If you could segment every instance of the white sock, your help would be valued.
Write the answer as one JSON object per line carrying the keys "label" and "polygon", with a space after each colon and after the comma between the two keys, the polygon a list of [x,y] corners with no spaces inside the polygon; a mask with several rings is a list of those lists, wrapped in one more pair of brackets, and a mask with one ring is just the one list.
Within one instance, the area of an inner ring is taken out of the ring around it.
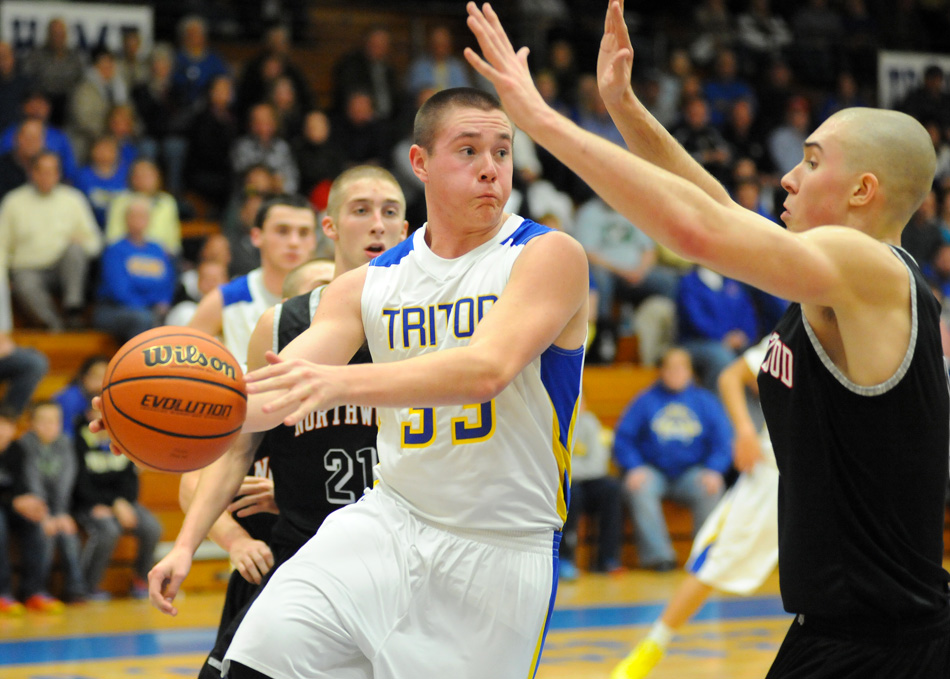
{"label": "white sock", "polygon": [[651,629],[646,638],[657,644],[662,650],[666,650],[674,634],[674,630],[661,621],[657,621]]}

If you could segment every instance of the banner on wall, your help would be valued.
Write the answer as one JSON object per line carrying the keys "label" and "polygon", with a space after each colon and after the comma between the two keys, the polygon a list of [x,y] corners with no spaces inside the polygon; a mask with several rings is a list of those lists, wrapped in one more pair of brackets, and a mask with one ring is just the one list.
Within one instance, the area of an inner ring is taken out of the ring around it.
{"label": "banner on wall", "polygon": [[10,43],[17,53],[45,43],[48,22],[55,18],[61,18],[66,22],[69,46],[88,51],[101,44],[116,52],[120,49],[123,31],[136,28],[142,39],[142,53],[149,53],[153,42],[153,7],[144,5],[136,5],[71,2],[45,2],[14,0],[0,1],[0,40]]}
{"label": "banner on wall", "polygon": [[906,97],[909,92],[922,84],[924,72],[929,65],[938,65],[944,71],[944,89],[950,92],[950,55],[946,54],[888,51],[880,51],[878,57],[878,103],[883,108],[894,108]]}

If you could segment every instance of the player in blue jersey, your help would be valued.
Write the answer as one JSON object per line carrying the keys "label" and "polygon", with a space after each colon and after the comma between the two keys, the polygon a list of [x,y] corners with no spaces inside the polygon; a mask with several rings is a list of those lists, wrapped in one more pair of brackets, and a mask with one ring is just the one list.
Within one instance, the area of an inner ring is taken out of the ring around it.
{"label": "player in blue jersey", "polygon": [[[631,153],[585,132],[546,105],[532,82],[525,49],[515,52],[491,6],[468,3],[469,22],[485,57],[466,49],[468,62],[493,83],[517,126],[554,154],[606,200],[651,237],[691,260],[793,302],[775,328],[757,381],[779,471],[779,568],[783,605],[796,617],[767,677],[950,677],[950,604],[947,572],[942,568],[944,503],[950,430],[950,395],[940,343],[939,307],[913,259],[899,247],[903,228],[931,188],[937,160],[928,133],[914,118],[894,111],[854,108],[835,113],[805,139],[802,162],[783,177],[785,230],[737,204],[714,178],[703,170],[648,112],[630,87],[633,53],[620,0],[610,1],[598,63],[599,90]],[[635,676],[622,664],[613,677]]]}

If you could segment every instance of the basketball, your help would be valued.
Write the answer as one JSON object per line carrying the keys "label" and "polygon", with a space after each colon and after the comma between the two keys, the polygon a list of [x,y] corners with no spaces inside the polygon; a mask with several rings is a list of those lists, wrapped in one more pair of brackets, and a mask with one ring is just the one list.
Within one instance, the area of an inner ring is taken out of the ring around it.
{"label": "basketball", "polygon": [[200,331],[184,327],[162,326],[137,335],[120,348],[107,366],[101,398],[102,420],[115,447],[141,467],[164,472],[183,472],[197,470],[210,464],[223,454],[239,434],[246,414],[246,396],[243,372],[237,360],[218,340]]}

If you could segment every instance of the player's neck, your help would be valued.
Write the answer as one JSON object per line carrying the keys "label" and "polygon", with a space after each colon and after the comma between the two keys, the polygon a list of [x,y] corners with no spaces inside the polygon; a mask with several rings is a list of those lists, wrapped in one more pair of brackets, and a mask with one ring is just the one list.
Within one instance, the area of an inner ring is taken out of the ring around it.
{"label": "player's neck", "polygon": [[497,223],[485,226],[475,226],[463,225],[446,221],[428,221],[425,236],[426,244],[433,253],[445,259],[453,259],[464,255],[494,238],[505,223],[509,215],[503,212]]}

